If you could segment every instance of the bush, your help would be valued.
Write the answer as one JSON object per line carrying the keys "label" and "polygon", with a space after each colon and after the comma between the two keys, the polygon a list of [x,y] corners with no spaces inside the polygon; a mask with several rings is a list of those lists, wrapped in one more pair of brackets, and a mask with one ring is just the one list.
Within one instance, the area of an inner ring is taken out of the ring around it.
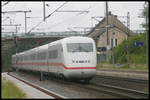
{"label": "bush", "polygon": [[135,54],[131,54],[129,60],[130,58],[130,63],[135,64],[145,64],[146,62],[146,54],[144,53],[142,54],[137,54],[139,55]]}
{"label": "bush", "polygon": [[[129,57],[130,63],[134,63],[133,64],[135,63],[142,64],[146,63],[146,38],[145,34],[141,35],[137,35],[130,37],[128,43],[129,47],[128,51],[129,49]],[[122,43],[115,48],[114,49],[114,59],[115,63],[127,63],[127,49],[126,47],[127,43],[126,45],[127,41],[125,39]],[[142,42],[143,44],[143,46],[139,47],[140,46],[135,46],[134,43],[136,42]],[[111,56],[110,63],[112,63],[112,58]]]}

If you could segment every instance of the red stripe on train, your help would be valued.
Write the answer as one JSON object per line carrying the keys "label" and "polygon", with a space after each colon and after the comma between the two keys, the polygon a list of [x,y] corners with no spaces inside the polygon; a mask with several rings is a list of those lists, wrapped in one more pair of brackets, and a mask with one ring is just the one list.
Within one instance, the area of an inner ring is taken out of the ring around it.
{"label": "red stripe on train", "polygon": [[96,69],[96,67],[63,67],[66,69]]}
{"label": "red stripe on train", "polygon": [[66,69],[96,69],[96,67],[67,67],[62,63],[52,63],[46,62],[48,63],[42,62],[40,63],[19,63],[17,64],[28,65],[45,65],[49,66],[47,65],[51,66],[49,65],[57,66],[61,66],[65,68]]}

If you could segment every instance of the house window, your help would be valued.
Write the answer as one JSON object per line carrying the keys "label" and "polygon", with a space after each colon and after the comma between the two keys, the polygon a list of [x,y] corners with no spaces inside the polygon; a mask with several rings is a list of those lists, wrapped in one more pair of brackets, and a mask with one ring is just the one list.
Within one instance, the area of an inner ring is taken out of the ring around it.
{"label": "house window", "polygon": [[113,32],[113,35],[115,35],[115,32]]}
{"label": "house window", "polygon": [[111,39],[111,45],[113,48],[113,39]]}
{"label": "house window", "polygon": [[115,39],[115,46],[117,46],[117,39]]}
{"label": "house window", "polygon": [[99,41],[99,47],[102,47],[103,45],[101,38]]}
{"label": "house window", "polygon": [[116,45],[117,40],[114,38],[115,32],[113,32],[112,35],[113,35],[111,41],[111,46],[113,47],[117,46]]}

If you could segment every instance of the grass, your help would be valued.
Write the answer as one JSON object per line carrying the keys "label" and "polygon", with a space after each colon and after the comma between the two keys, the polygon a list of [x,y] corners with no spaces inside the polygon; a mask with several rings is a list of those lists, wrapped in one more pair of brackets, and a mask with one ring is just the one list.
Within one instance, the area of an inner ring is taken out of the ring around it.
{"label": "grass", "polygon": [[4,77],[1,82],[2,82],[1,87],[2,85],[2,91],[1,89],[2,93],[1,92],[2,95],[2,99],[11,98],[26,98],[26,94],[13,83],[5,79],[5,77]]}
{"label": "grass", "polygon": [[148,66],[147,68],[146,64],[132,64],[129,66],[126,65],[120,68],[121,69],[125,69],[138,70],[148,70]]}
{"label": "grass", "polygon": [[113,68],[112,64],[107,63],[103,63],[101,64],[97,64],[97,69],[100,70],[101,68],[105,69],[103,68],[112,69],[118,69],[131,70],[143,70],[148,71],[148,66],[147,68],[146,64],[130,64],[130,66],[124,65],[122,67],[114,66]]}

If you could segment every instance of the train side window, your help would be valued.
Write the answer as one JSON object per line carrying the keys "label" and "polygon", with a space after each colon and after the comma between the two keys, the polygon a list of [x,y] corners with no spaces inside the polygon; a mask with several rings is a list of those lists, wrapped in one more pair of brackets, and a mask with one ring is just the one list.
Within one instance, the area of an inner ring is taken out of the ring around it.
{"label": "train side window", "polygon": [[26,61],[28,61],[28,56],[26,56]]}
{"label": "train side window", "polygon": [[20,61],[22,61],[22,56],[20,56]]}
{"label": "train side window", "polygon": [[41,60],[41,53],[39,53],[39,60]]}
{"label": "train side window", "polygon": [[33,60],[35,60],[35,54],[32,54],[30,58]]}
{"label": "train side window", "polygon": [[24,56],[24,60],[26,61],[26,56]]}
{"label": "train side window", "polygon": [[61,52],[63,52],[63,48],[61,46]]}
{"label": "train side window", "polygon": [[51,51],[49,51],[48,54],[48,58],[51,59]]}
{"label": "train side window", "polygon": [[29,62],[30,58],[30,55],[28,55],[27,59]]}
{"label": "train side window", "polygon": [[18,55],[18,63],[20,59],[20,58]]}
{"label": "train side window", "polygon": [[38,53],[38,57],[37,58],[38,60],[42,60],[46,59],[46,52],[40,52],[42,53]]}
{"label": "train side window", "polygon": [[51,59],[56,59],[58,56],[58,51],[56,50],[51,50],[53,51],[49,51],[48,54],[48,58]]}
{"label": "train side window", "polygon": [[40,60],[40,53],[38,53],[37,58],[37,60]]}
{"label": "train side window", "polygon": [[27,56],[25,56],[25,60],[27,60]]}
{"label": "train side window", "polygon": [[28,60],[28,56],[26,56],[26,62]]}
{"label": "train side window", "polygon": [[35,58],[36,54],[33,54],[33,60],[35,60]]}
{"label": "train side window", "polygon": [[46,59],[46,52],[42,52],[41,54],[41,58],[42,60]]}

